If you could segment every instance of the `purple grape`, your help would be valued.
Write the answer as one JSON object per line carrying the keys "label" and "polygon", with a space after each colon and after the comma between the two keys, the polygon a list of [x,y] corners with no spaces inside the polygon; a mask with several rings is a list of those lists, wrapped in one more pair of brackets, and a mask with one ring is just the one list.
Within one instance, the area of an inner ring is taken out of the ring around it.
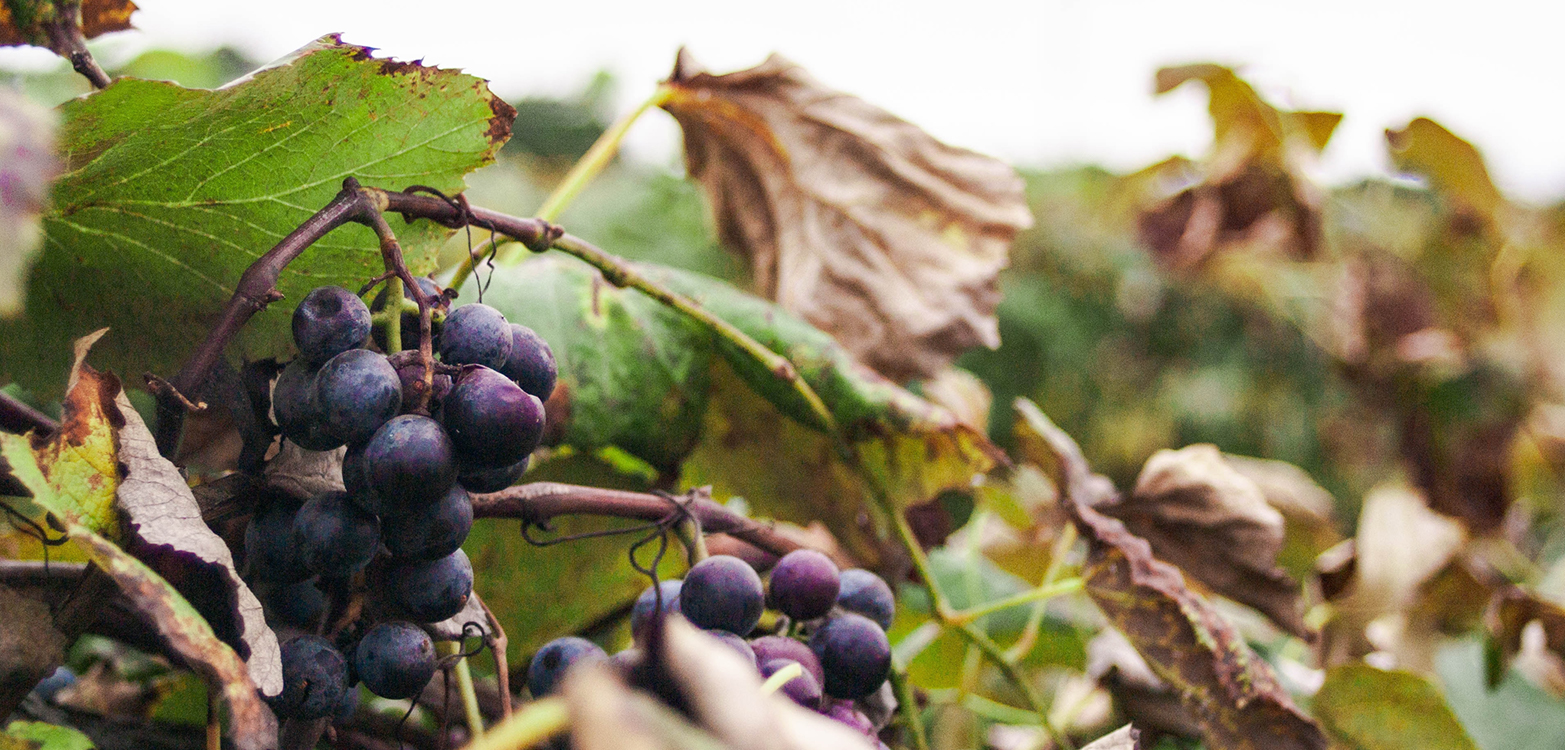
{"label": "purple grape", "polygon": [[837,596],[837,604],[846,610],[866,616],[877,623],[884,629],[890,628],[895,612],[895,601],[892,591],[885,581],[870,571],[854,568],[842,572],[840,578],[840,590]]}
{"label": "purple grape", "polygon": [[471,500],[467,492],[459,486],[454,486],[433,507],[416,513],[388,513],[382,519],[382,540],[390,553],[395,557],[423,560],[431,560],[449,555],[461,547],[471,529],[474,517]]}
{"label": "purple grape", "polygon": [[629,676],[636,667],[640,665],[644,657],[643,653],[640,648],[630,647],[615,653],[608,658],[608,665],[623,676]]}
{"label": "purple grape", "polygon": [[316,378],[316,396],[324,428],[329,434],[345,443],[358,443],[369,439],[384,424],[399,413],[401,406],[401,381],[395,369],[383,355],[365,349],[356,349],[339,354],[323,365]]}
{"label": "purple grape", "polygon": [[306,365],[302,359],[296,359],[283,369],[272,391],[272,406],[280,432],[286,439],[307,450],[319,451],[332,450],[344,444],[325,431],[316,394],[316,371]]}
{"label": "purple grape", "polygon": [[[820,684],[809,670],[805,669],[802,673],[780,686],[779,691],[799,705],[813,710],[819,707],[823,694]],[[760,665],[760,672],[763,678],[768,678],[787,666],[799,663],[788,659],[773,659]]]}
{"label": "purple grape", "polygon": [[820,710],[822,714],[840,723],[861,733],[872,742],[879,742],[873,724],[865,714],[857,709],[851,701],[827,700]]}
{"label": "purple grape", "polygon": [[539,445],[544,425],[544,413],[542,403],[496,371],[485,367],[467,368],[456,380],[450,393],[442,404],[442,422],[450,436],[463,466],[481,469],[512,465],[528,456]]}
{"label": "purple grape", "polygon": [[346,351],[360,347],[370,334],[371,316],[368,307],[353,293],[337,286],[318,287],[308,293],[295,310],[292,319],[293,338],[303,360],[317,366]]}
{"label": "purple grape", "polygon": [[557,365],[550,346],[530,328],[513,322],[510,326],[512,334],[512,347],[504,367],[499,370],[505,376],[514,381],[525,391],[546,402],[554,388],[557,377]]}
{"label": "purple grape", "polygon": [[707,630],[706,633],[716,638],[724,644],[732,649],[754,668],[756,665],[756,655],[744,639],[727,631],[719,630]]}
{"label": "purple grape", "polygon": [[583,638],[570,636],[556,639],[545,644],[532,659],[527,671],[527,686],[533,697],[537,699],[554,693],[567,672],[575,665],[587,660],[607,659],[607,655],[601,647]]}
{"label": "purple grape", "polygon": [[319,620],[327,604],[327,599],[313,579],[283,585],[275,586],[266,590],[266,594],[263,598],[266,613],[280,622],[301,629],[312,628]]}
{"label": "purple grape", "polygon": [[360,570],[374,557],[380,542],[380,527],[377,518],[348,500],[347,493],[334,491],[317,494],[302,506],[294,518],[293,538],[298,547],[301,562],[312,572],[342,578]]}
{"label": "purple grape", "polygon": [[405,561],[392,565],[386,573],[395,601],[410,618],[421,623],[439,622],[453,617],[463,609],[472,592],[473,574],[471,563],[464,552],[459,549],[448,556],[429,561]]}
{"label": "purple grape", "polygon": [[750,641],[750,645],[760,663],[777,660],[786,660],[800,663],[819,685],[825,681],[824,671],[819,660],[809,646],[801,642],[785,636],[765,636]]}
{"label": "purple grape", "polygon": [[364,469],[369,489],[379,501],[382,511],[391,514],[417,512],[442,498],[456,481],[456,464],[453,446],[444,429],[433,419],[418,415],[401,415],[393,418],[377,430],[364,449]]}
{"label": "purple grape", "polygon": [[365,449],[367,444],[362,443],[347,447],[341,466],[341,470],[344,487],[351,500],[365,510],[378,515],[382,512],[379,502],[370,488],[365,464]]}
{"label": "purple grape", "polygon": [[826,555],[815,550],[799,549],[784,555],[772,570],[769,585],[770,605],[794,620],[803,621],[818,618],[828,613],[838,598],[840,580],[838,568]]}
{"label": "purple grape", "polygon": [[503,367],[511,351],[513,336],[505,316],[494,308],[480,303],[473,303],[455,309],[446,318],[440,338],[439,351],[442,361],[455,365],[481,365],[497,370]]}
{"label": "purple grape", "polygon": [[387,699],[405,699],[414,697],[420,693],[436,671],[438,662],[433,643],[427,633],[414,624],[402,620],[378,623],[366,633],[355,648],[353,659],[356,674],[370,692]]}
{"label": "purple grape", "polygon": [[[422,361],[413,360],[394,365],[401,384],[404,410],[411,410],[417,401],[417,394],[425,387],[423,382],[425,371]],[[449,394],[452,384],[450,375],[437,372],[431,376],[430,391],[430,400],[437,404]]]}
{"label": "purple grape", "polygon": [[483,493],[498,492],[516,484],[527,471],[530,461],[530,456],[514,464],[504,467],[488,469],[464,469],[459,466],[458,482],[471,493]]}
{"label": "purple grape", "polygon": [[[639,639],[657,607],[657,596],[653,587],[648,586],[637,598],[633,606],[630,619],[633,636]],[[662,593],[662,610],[665,615],[680,612],[679,599],[683,583],[682,579],[659,581],[658,586]]]}
{"label": "purple grape", "polygon": [[748,634],[759,621],[764,607],[764,591],[759,575],[748,564],[736,557],[724,555],[715,555],[699,562],[688,571],[679,597],[681,612],[693,624],[700,628],[725,630],[742,636]]}
{"label": "purple grape", "polygon": [[829,619],[812,635],[809,648],[815,652],[825,673],[824,693],[835,698],[852,700],[869,695],[879,688],[889,674],[891,659],[890,644],[884,631],[877,623],[862,615],[847,613]]}
{"label": "purple grape", "polygon": [[261,580],[282,584],[294,583],[308,578],[310,573],[299,555],[299,549],[293,540],[293,526],[300,504],[292,499],[274,499],[252,517],[245,534],[246,563],[250,574]]}
{"label": "purple grape", "polygon": [[290,640],[281,646],[281,658],[284,686],[282,692],[269,702],[279,717],[307,720],[326,718],[336,711],[348,687],[348,673],[346,660],[326,639],[313,635],[304,635]]}

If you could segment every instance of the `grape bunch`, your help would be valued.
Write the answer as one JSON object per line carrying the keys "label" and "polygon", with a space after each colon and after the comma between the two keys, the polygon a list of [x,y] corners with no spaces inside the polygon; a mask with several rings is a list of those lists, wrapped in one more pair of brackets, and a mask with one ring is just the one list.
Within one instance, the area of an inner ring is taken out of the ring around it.
{"label": "grape bunch", "polygon": [[[282,648],[285,688],[273,706],[283,718],[324,718],[343,708],[356,681],[383,698],[408,698],[418,693],[437,667],[432,642],[420,625],[449,619],[464,609],[472,592],[473,569],[461,547],[474,521],[470,493],[496,492],[518,481],[543,434],[545,400],[554,387],[556,372],[552,351],[531,329],[509,322],[498,310],[478,302],[435,314],[431,344],[439,359],[430,372],[418,354],[419,316],[404,309],[394,323],[378,319],[357,295],[336,286],[312,290],[293,313],[292,334],[300,355],[283,369],[272,390],[273,412],[282,438],[312,452],[346,448],[342,461],[343,490],[323,492],[303,502],[276,496],[253,516],[246,533],[247,569],[258,580],[270,614],[280,622],[308,629],[321,620],[328,605],[326,592],[364,586],[378,622],[357,623],[336,644],[314,635],[294,638]],[[396,324],[410,351],[388,355],[384,351],[390,324]],[[419,279],[421,291],[444,307],[449,301],[434,281]],[[375,306],[386,304],[384,291]]]}
{"label": "grape bunch", "polygon": [[[824,554],[811,550],[798,550],[783,556],[771,570],[767,584],[751,566],[735,556],[715,555],[694,565],[683,580],[663,581],[641,593],[632,607],[630,628],[638,642],[643,642],[655,617],[679,614],[737,651],[766,678],[795,663],[803,673],[783,684],[780,691],[793,701],[866,734],[874,745],[878,743],[872,723],[855,703],[879,691],[890,675],[891,647],[885,631],[890,626],[896,605],[890,587],[876,575],[864,569],[841,570]],[[633,647],[611,656],[590,642],[571,637],[554,640],[540,649],[528,671],[528,686],[536,698],[554,691],[567,669],[580,661],[602,659],[630,674],[641,661],[641,649]],[[757,630],[768,607],[780,614],[774,633]]]}

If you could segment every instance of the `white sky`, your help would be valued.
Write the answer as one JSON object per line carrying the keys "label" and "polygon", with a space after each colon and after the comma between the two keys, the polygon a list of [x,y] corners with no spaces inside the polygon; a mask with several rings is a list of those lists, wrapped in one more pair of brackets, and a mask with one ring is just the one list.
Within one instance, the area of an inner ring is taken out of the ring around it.
{"label": "white sky", "polygon": [[[231,42],[258,59],[274,59],[326,32],[341,31],[350,42],[374,46],[391,56],[464,69],[491,80],[502,96],[574,93],[601,67],[617,73],[622,112],[644,97],[667,72],[681,43],[717,73],[753,65],[775,50],[799,62],[825,83],[876,103],[951,142],[1030,166],[1099,163],[1118,169],[1136,169],[1175,153],[1200,156],[1211,139],[1203,92],[1196,88],[1153,98],[1151,76],[1160,65],[1207,61],[1240,65],[1274,102],[1299,108],[1334,109],[1347,113],[1320,167],[1330,183],[1387,171],[1382,131],[1422,114],[1433,117],[1482,148],[1502,189],[1532,201],[1565,197],[1565,4],[1518,0],[1461,3],[1319,0],[1313,3],[1206,0],[1052,0],[1048,1],[802,0],[762,3],[733,0],[293,0],[139,0],[138,31],[115,35],[105,48],[113,56],[159,45],[196,51]],[[673,164],[678,132],[668,116],[654,115],[637,125],[628,148],[637,158]],[[38,64],[48,53],[0,50],[0,68]]]}

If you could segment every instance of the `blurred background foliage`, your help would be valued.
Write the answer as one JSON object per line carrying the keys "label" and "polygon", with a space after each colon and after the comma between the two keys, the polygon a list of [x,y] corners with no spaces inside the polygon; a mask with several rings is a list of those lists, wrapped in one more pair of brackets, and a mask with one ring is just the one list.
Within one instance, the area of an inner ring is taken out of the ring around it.
{"label": "blurred background foliage", "polygon": [[[1310,566],[1325,546],[1354,535],[1364,497],[1387,483],[1419,486],[1437,509],[1493,542],[1475,554],[1507,584],[1522,584],[1542,598],[1565,602],[1565,530],[1558,504],[1565,472],[1565,395],[1559,382],[1565,303],[1565,204],[1531,207],[1508,202],[1489,182],[1476,149],[1427,119],[1388,132],[1388,155],[1406,174],[1326,189],[1309,180],[1308,162],[1329,140],[1334,115],[1273,109],[1227,69],[1191,65],[1159,75],[1160,91],[1196,80],[1210,88],[1216,137],[1213,153],[1198,162],[1177,157],[1128,176],[1089,166],[1043,171],[1022,169],[1035,226],[1019,235],[1001,279],[1000,347],[970,351],[957,362],[990,390],[989,435],[1000,447],[1013,449],[1013,400],[1028,397],[1080,443],[1091,466],[1128,490],[1151,454],[1161,449],[1209,442],[1227,453],[1295,463],[1331,494],[1335,519],[1307,545],[1293,538],[1281,564],[1311,589],[1312,625],[1331,619]],[[668,167],[617,162],[559,218],[574,232],[621,256],[708,274],[746,286],[747,265],[715,242],[700,189]],[[513,214],[532,214],[554,183],[609,125],[614,80],[602,73],[578,94],[558,99],[508,96],[519,110],[512,137],[495,164],[469,177],[471,202]],[[1469,614],[1440,621],[1435,630],[1465,638],[1447,642],[1433,663],[1455,712],[1483,748],[1539,746],[1527,726],[1565,726],[1565,671],[1502,680],[1498,692],[1485,692],[1476,618],[1497,584],[1491,582],[1452,606]],[[993,674],[981,674],[960,640],[946,633],[911,664],[916,683],[935,692],[961,689],[966,699],[936,723],[937,746],[1028,746],[983,731],[1012,717],[998,701],[1015,698]],[[1009,511],[982,498],[969,526],[934,561],[964,607],[1024,591],[1047,561],[1009,558],[982,533]],[[1040,643],[1025,663],[1049,674],[1080,675],[1094,658],[1087,644],[1101,627],[1084,601],[1051,605]],[[149,51],[111,72],[212,88],[256,67],[230,49],[199,55]],[[52,104],[87,91],[78,75],[63,69],[14,79],[32,98]],[[1310,662],[1304,646],[1235,613],[1263,654],[1296,664]],[[892,642],[915,635],[928,605],[916,587],[908,587]],[[1052,681],[1055,697],[1087,713],[1092,681]],[[990,633],[1006,647],[1025,629],[1024,609],[992,618]],[[460,232],[448,250],[451,263],[466,252]]]}

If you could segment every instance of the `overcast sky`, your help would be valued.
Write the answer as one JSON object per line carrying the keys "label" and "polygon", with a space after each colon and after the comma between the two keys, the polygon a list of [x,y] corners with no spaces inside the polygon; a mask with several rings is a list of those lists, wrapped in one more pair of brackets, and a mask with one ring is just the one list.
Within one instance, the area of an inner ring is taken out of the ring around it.
{"label": "overcast sky", "polygon": [[[618,75],[621,110],[642,99],[668,71],[680,44],[716,72],[751,66],[775,50],[802,64],[820,79],[921,125],[944,140],[1030,166],[1099,163],[1118,169],[1137,169],[1174,153],[1202,155],[1211,137],[1202,90],[1152,97],[1151,76],[1162,65],[1209,60],[1238,65],[1278,104],[1347,113],[1321,165],[1321,177],[1333,183],[1387,171],[1382,130],[1429,115],[1481,147],[1501,188],[1533,201],[1565,198],[1565,5],[1511,0],[1459,3],[1318,0],[1314,3],[1126,0],[945,0],[795,0],[761,3],[726,0],[266,0],[139,0],[138,30],[108,38],[103,54],[116,57],[154,46],[197,51],[232,43],[258,59],[274,59],[324,33],[339,31],[351,42],[375,46],[391,56],[460,68],[489,79],[503,96],[575,92],[601,67]],[[672,165],[679,143],[671,118],[656,114],[637,126],[628,148],[638,158]],[[38,53],[0,51],[0,67],[38,65]]]}

